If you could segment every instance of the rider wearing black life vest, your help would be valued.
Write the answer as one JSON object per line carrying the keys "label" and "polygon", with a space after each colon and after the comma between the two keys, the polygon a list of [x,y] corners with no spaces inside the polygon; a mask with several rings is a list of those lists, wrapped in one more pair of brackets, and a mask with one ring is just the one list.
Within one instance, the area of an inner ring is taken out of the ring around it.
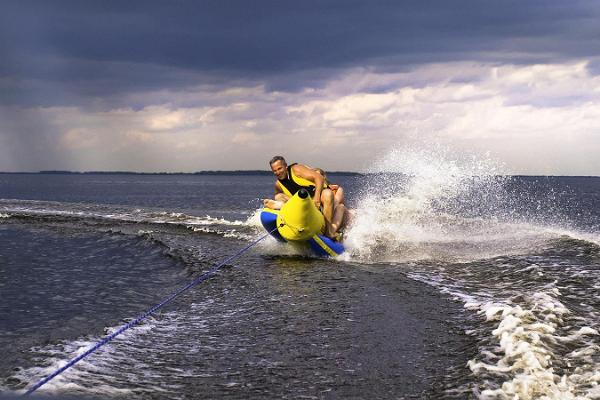
{"label": "rider wearing black life vest", "polygon": [[331,189],[327,187],[324,177],[316,170],[301,164],[295,163],[288,166],[284,158],[280,156],[275,156],[270,162],[271,169],[276,178],[274,199],[264,199],[263,204],[267,207],[273,209],[279,209],[298,191],[304,187],[311,195],[317,209],[321,209],[327,225],[327,231],[326,235],[333,238],[341,225],[344,213],[344,206],[340,204],[339,210],[336,210],[336,218],[334,221],[334,195]]}
{"label": "rider wearing black life vest", "polygon": [[270,162],[271,168],[277,179],[275,183],[275,199],[281,201],[285,202],[299,190],[304,187],[310,194],[317,207],[321,207],[321,196],[324,188],[326,188],[324,178],[315,170],[304,165],[294,163],[288,166],[282,156],[276,156]]}
{"label": "rider wearing black life vest", "polygon": [[[314,197],[316,189],[314,183],[309,180],[300,177],[295,174],[293,168],[295,166],[299,164],[293,163],[287,167],[287,177],[283,179],[278,179],[279,184],[286,195],[290,196],[294,194],[301,189],[304,188],[308,191],[311,197]],[[326,187],[326,184],[323,185]]]}

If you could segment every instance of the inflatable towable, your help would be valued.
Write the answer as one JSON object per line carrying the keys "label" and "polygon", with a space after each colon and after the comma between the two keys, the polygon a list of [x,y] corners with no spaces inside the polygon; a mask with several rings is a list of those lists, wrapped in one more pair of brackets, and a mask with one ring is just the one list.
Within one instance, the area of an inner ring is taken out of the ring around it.
{"label": "inflatable towable", "polygon": [[268,208],[263,209],[260,216],[262,224],[267,231],[272,232],[271,235],[279,241],[286,242],[310,248],[315,255],[326,257],[334,257],[339,255],[344,252],[344,247],[341,243],[328,238],[322,234],[325,227],[325,220],[323,214],[317,209],[308,193],[305,189],[301,189],[288,200],[279,211]]}

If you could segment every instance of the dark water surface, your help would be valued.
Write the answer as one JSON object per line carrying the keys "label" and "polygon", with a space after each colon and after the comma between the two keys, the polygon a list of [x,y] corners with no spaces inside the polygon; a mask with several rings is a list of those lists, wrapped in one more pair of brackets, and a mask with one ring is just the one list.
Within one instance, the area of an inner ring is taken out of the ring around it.
{"label": "dark water surface", "polygon": [[[600,178],[487,178],[474,183],[467,177],[455,187],[413,177],[332,175],[329,179],[344,186],[357,215],[346,233],[347,255],[339,260],[316,259],[297,254],[269,238],[139,326],[130,330],[39,390],[44,395],[113,398],[500,398],[596,398],[599,379],[600,265]],[[134,175],[0,175],[0,344],[4,356],[0,361],[0,389],[5,395],[18,394],[129,320],[263,234],[257,218],[261,198],[272,194],[271,176]]]}

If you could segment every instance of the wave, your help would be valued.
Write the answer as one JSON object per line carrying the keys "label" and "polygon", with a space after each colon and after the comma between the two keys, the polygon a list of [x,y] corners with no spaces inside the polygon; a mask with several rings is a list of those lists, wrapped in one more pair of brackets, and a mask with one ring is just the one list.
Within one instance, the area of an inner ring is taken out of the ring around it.
{"label": "wave", "polygon": [[[265,233],[260,220],[261,209],[252,210],[246,219],[229,219],[207,215],[203,216],[190,215],[180,212],[141,209],[99,204],[90,204],[24,200],[0,199],[0,212],[8,218],[27,221],[48,223],[57,222],[95,222],[109,225],[113,231],[120,231],[124,228],[124,224],[144,225],[144,227],[134,231],[139,237],[152,238],[162,230],[169,228],[180,228],[188,230],[196,234],[205,234],[247,241],[255,240]],[[304,252],[290,246],[281,246],[274,240],[268,239],[262,243],[261,250],[267,255],[308,255]]]}
{"label": "wave", "polygon": [[[131,385],[131,383],[142,379],[132,372],[145,366],[141,360],[132,360],[123,354],[125,349],[135,341],[137,337],[150,334],[157,324],[156,320],[151,318],[142,324],[134,327],[125,332],[116,339],[82,360],[41,387],[35,392],[42,395],[82,395],[89,394],[112,397],[129,396],[143,392],[150,394],[165,393],[169,390],[151,382],[146,382],[142,385]],[[17,368],[14,374],[10,377],[12,389],[5,390],[21,395],[30,387],[46,376],[65,366],[72,359],[80,355],[98,343],[102,337],[89,336],[70,341],[64,341],[54,344],[31,348],[30,352],[35,355],[34,360],[42,364],[25,368]],[[109,373],[103,376],[103,371],[112,371],[116,364],[122,369],[121,373],[114,376]],[[106,335],[110,335],[121,326],[106,327]],[[129,364],[132,368],[126,371]]]}
{"label": "wave", "polygon": [[567,320],[571,311],[557,299],[560,293],[557,287],[525,296],[524,301],[520,299],[522,304],[489,302],[483,303],[471,302],[464,305],[484,316],[485,320],[495,324],[492,334],[499,344],[481,352],[479,359],[470,360],[468,365],[474,375],[487,382],[491,376],[499,377],[502,383],[495,388],[488,388],[477,393],[480,399],[514,398],[525,399],[545,398],[550,399],[587,399],[597,382],[600,371],[592,358],[600,349],[591,338],[600,335],[598,331],[588,326],[569,326]]}
{"label": "wave", "polygon": [[[245,240],[254,238],[257,225],[261,223],[254,215],[246,220],[229,220],[225,218],[207,215],[203,216],[196,216],[178,212],[161,211],[96,204],[67,203],[25,200],[10,200],[2,199],[0,202],[1,218],[9,218],[49,222],[78,221],[88,222],[92,221],[118,225],[124,223],[128,223],[179,227],[200,233],[216,234],[225,237],[236,238]],[[140,229],[140,234],[149,233],[153,229]]]}
{"label": "wave", "polygon": [[583,272],[589,285],[584,287],[554,279],[556,273],[566,272],[566,276],[573,277],[582,272],[573,267],[571,271],[564,271],[565,267],[533,264],[520,265],[503,257],[499,263],[476,263],[448,270],[424,267],[422,271],[408,273],[409,277],[438,288],[441,292],[463,303],[465,309],[475,314],[477,318],[464,332],[479,342],[477,355],[467,363],[476,380],[463,389],[484,400],[516,398],[523,399],[581,399],[596,398],[600,371],[597,360],[600,355],[597,326],[598,316],[594,300],[588,294],[596,292],[599,286],[597,273]]}
{"label": "wave", "polygon": [[[189,303],[189,311],[162,311],[159,316],[150,318],[126,331],[40,388],[36,393],[43,395],[68,395],[73,396],[146,398],[150,397],[171,398],[176,399],[186,395],[182,391],[185,381],[211,377],[219,375],[219,371],[209,374],[200,366],[186,363],[186,355],[206,351],[214,351],[223,339],[211,335],[210,314],[206,311],[212,308],[216,300],[208,298],[200,302]],[[16,394],[21,394],[41,379],[64,365],[96,344],[103,338],[120,329],[121,325],[106,327],[104,335],[96,334],[80,337],[74,340],[66,340],[29,349],[31,360],[40,365],[19,367],[11,376],[9,390]],[[168,354],[157,359],[157,353]],[[234,314],[237,310],[228,310]]]}

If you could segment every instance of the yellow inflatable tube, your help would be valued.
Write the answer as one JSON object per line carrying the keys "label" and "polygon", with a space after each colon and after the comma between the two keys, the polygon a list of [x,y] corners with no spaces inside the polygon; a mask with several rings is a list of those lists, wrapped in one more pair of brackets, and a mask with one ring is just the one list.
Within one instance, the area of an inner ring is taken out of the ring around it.
{"label": "yellow inflatable tube", "polygon": [[325,220],[323,215],[316,207],[313,201],[306,190],[301,190],[288,200],[279,211],[277,219],[277,225],[280,226],[279,231],[282,237],[288,241],[305,241],[313,237],[314,235],[323,233],[325,228]]}
{"label": "yellow inflatable tube", "polygon": [[306,190],[301,189],[284,204],[280,210],[275,210],[267,208],[263,209],[260,215],[262,225],[276,239],[281,242],[288,242],[307,247],[312,250],[315,255],[325,257],[336,257],[344,252],[344,247],[342,243],[333,240],[322,235],[325,229],[325,220],[323,215],[315,206],[313,201]]}

